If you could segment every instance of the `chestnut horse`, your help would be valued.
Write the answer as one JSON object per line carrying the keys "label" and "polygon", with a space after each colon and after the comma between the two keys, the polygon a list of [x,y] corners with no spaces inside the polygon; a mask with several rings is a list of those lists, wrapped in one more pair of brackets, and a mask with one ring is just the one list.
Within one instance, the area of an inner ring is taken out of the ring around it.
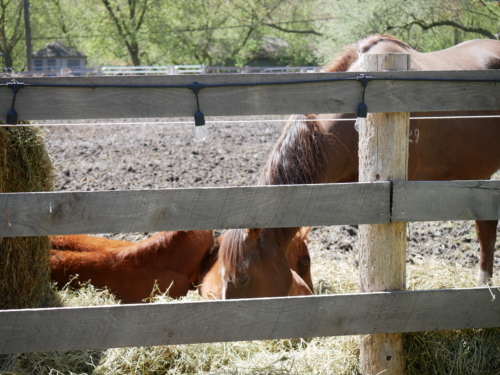
{"label": "chestnut horse", "polygon": [[[289,296],[307,295],[311,295],[314,291],[311,274],[311,264],[310,257],[307,245],[310,227],[306,227],[297,232],[290,245],[287,258],[289,266],[292,271],[293,281]],[[206,255],[202,262],[202,266],[198,283],[198,289],[199,293],[203,298],[210,299],[222,299],[222,280],[220,274],[219,263],[217,258],[219,247],[215,245]],[[266,295],[269,290],[273,288],[273,284],[265,285],[265,290],[261,292]],[[219,237],[215,243],[220,244],[222,237]]]}
{"label": "chestnut horse", "polygon": [[50,264],[52,280],[58,282],[57,286],[61,288],[70,281],[72,275],[78,274],[78,279],[71,282],[71,286],[78,287],[79,283],[90,281],[94,286],[102,288],[106,287],[119,298],[128,303],[141,303],[145,298],[150,297],[156,281],[160,292],[168,291],[168,295],[174,299],[186,295],[189,289],[194,289],[193,284],[198,280],[202,260],[213,245],[213,231],[201,230],[198,231],[184,231],[162,232],[148,239],[136,243],[83,235],[50,236],[51,244],[56,250],[51,250]]}
{"label": "chestnut horse", "polygon": [[[352,114],[324,115],[293,115],[271,153],[258,184],[271,185],[352,182],[358,181],[358,135],[351,121],[326,120],[333,119],[353,118]],[[456,180],[489,179],[500,167],[500,121],[496,118],[482,118],[484,119],[410,120],[410,135],[408,175],[409,180]],[[220,249],[220,260],[223,283],[222,298],[236,298],[256,296],[257,285],[276,281],[276,288],[266,296],[286,295],[292,283],[292,275],[287,262],[286,249],[299,228],[280,228],[260,229],[230,229],[224,237]],[[411,54],[411,70],[473,70],[500,69],[500,41],[490,40],[477,40],[465,42],[445,50],[428,53],[419,53],[397,39],[387,36],[373,35],[352,45],[326,67],[325,71],[359,71],[359,53],[403,52]],[[480,246],[480,256],[478,285],[484,285],[492,277],[494,248],[498,220],[476,221],[476,229]],[[499,115],[500,111],[483,111],[472,114]],[[444,113],[412,114],[413,116],[440,115]]]}

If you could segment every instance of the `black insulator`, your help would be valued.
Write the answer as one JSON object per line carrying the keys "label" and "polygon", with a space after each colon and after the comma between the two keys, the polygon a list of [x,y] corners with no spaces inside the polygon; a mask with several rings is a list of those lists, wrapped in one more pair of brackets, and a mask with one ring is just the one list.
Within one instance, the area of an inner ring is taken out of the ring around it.
{"label": "black insulator", "polygon": [[18,123],[18,115],[16,111],[12,108],[12,109],[8,111],[7,116],[6,123],[10,125],[17,125]]}
{"label": "black insulator", "polygon": [[368,113],[368,109],[365,103],[363,102],[358,106],[357,113],[357,117],[360,118],[366,118]]}
{"label": "black insulator", "polygon": [[194,84],[188,84],[187,87],[193,90],[193,91],[197,96],[201,88],[203,88],[206,86],[203,84],[201,84],[197,82],[192,83]]}
{"label": "black insulator", "polygon": [[201,126],[205,125],[205,123],[204,114],[199,110],[198,109],[194,116],[195,120],[195,125],[197,126]]}
{"label": "black insulator", "polygon": [[7,87],[10,87],[13,91],[13,98],[11,108],[7,114],[6,123],[10,125],[17,125],[18,123],[18,115],[14,108],[17,93],[22,86],[23,88],[25,84],[21,82],[17,82],[14,78],[11,82],[7,83]]}

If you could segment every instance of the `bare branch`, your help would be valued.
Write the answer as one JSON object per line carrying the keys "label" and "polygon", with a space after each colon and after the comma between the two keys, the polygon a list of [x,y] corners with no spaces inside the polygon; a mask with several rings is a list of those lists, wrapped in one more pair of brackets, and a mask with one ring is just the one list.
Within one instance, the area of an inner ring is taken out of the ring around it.
{"label": "bare branch", "polygon": [[263,23],[262,25],[277,29],[278,30],[289,33],[309,34],[317,35],[319,36],[323,36],[323,34],[318,32],[314,30],[302,30],[286,29],[274,24],[268,23]]}
{"label": "bare branch", "polygon": [[141,7],[140,12],[137,23],[136,27],[136,31],[138,31],[142,25],[143,21],[144,21],[144,17],[148,8],[148,0],[145,0]]}
{"label": "bare branch", "polygon": [[102,0],[103,5],[105,6],[114,22],[118,32],[120,36],[124,39],[125,39],[125,34],[120,23],[120,21],[116,15],[108,0]]}
{"label": "bare branch", "polygon": [[423,30],[427,30],[432,28],[444,26],[451,26],[466,32],[475,33],[488,37],[490,39],[498,39],[493,33],[486,29],[478,27],[470,27],[466,26],[454,21],[448,20],[436,21],[428,23],[422,20],[418,19],[403,25],[398,26],[396,25],[387,25],[386,30],[399,29],[407,29],[414,25],[420,26]]}

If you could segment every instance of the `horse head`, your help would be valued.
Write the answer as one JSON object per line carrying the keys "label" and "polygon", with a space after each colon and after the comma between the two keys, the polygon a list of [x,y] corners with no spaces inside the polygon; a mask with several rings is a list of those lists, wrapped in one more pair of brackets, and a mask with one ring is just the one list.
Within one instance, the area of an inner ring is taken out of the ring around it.
{"label": "horse head", "polygon": [[287,258],[287,246],[276,235],[275,231],[267,229],[234,229],[225,233],[222,239],[219,255],[220,271],[222,286],[222,299],[249,298],[284,296],[290,295],[293,282],[293,276]]}

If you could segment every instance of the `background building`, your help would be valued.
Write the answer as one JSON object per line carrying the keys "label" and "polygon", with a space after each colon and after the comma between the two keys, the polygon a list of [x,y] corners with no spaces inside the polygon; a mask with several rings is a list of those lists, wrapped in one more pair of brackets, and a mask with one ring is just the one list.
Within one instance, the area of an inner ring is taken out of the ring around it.
{"label": "background building", "polygon": [[87,56],[73,48],[66,46],[59,42],[51,42],[44,47],[33,54],[33,67],[35,75],[39,73],[44,75],[53,76],[66,75],[65,72],[72,75],[79,75],[77,70],[82,70],[86,68],[86,62]]}

